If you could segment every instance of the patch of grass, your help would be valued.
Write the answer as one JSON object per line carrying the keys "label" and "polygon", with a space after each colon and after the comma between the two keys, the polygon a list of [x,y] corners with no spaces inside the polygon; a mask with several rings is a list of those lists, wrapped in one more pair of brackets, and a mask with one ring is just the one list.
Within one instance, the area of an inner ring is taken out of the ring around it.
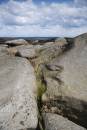
{"label": "patch of grass", "polygon": [[40,66],[39,66],[36,72],[36,76],[37,84],[37,97],[38,103],[39,101],[41,106],[42,99],[42,95],[45,93],[46,89],[46,83],[45,85],[43,73]]}
{"label": "patch of grass", "polygon": [[37,130],[45,130],[44,127],[43,119],[41,110],[42,108],[42,96],[46,89],[45,90],[45,86],[42,82],[41,79],[39,80],[37,80],[37,87],[38,85],[37,94],[37,98],[38,110],[39,110],[38,113],[38,125]]}
{"label": "patch of grass", "polygon": [[38,100],[39,100],[43,99],[42,98],[43,93],[46,91],[46,87],[44,83],[42,83],[41,79],[39,80],[37,80],[37,85],[38,87],[37,92],[38,98],[37,96]]}
{"label": "patch of grass", "polygon": [[39,110],[38,115],[38,125],[37,130],[44,130],[44,125],[41,111],[42,105],[42,95],[45,93],[46,89],[46,85],[43,79],[44,79],[43,76],[43,74],[41,70],[41,69],[40,65],[36,71],[36,75],[37,87],[37,96],[38,110]]}

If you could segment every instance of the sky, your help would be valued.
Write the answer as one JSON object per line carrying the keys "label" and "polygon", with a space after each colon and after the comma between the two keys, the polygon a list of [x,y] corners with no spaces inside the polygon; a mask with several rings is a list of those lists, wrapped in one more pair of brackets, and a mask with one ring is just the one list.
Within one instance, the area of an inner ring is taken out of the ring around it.
{"label": "sky", "polygon": [[0,37],[55,37],[65,37],[65,36],[69,37],[73,37],[83,33],[86,33],[87,31],[87,0],[0,0]]}

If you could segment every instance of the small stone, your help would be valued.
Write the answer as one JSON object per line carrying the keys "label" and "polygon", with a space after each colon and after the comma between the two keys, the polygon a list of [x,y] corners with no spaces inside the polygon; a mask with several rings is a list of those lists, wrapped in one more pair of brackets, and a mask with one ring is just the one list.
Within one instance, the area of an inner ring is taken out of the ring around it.
{"label": "small stone", "polygon": [[43,102],[47,102],[49,100],[47,96],[45,95],[47,94],[43,94],[42,96],[42,100]]}

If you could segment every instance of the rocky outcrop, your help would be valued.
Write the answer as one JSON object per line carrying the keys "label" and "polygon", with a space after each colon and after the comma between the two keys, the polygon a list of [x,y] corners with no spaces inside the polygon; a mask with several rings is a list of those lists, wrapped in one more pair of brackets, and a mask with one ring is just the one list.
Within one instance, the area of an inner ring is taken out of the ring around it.
{"label": "rocky outcrop", "polygon": [[[86,43],[87,44],[84,40],[79,40],[81,41],[77,43],[78,39],[77,37],[75,40],[75,41],[74,45],[71,50],[68,51],[64,54],[54,60],[50,63],[51,64],[46,67],[48,67],[49,75],[48,77],[56,81],[53,82],[57,82],[58,86],[57,84],[57,90],[59,87],[60,91],[60,94],[56,93],[54,96],[61,96],[65,97],[64,96],[77,99],[78,100],[80,100],[86,102],[87,100],[86,94],[87,90],[86,84],[87,84],[86,80],[87,60],[86,61],[87,54],[87,47]],[[51,76],[50,73],[52,71],[58,71],[54,73],[58,73]],[[46,79],[47,83],[49,82],[49,79]],[[55,67],[54,70],[52,68]],[[49,71],[50,69],[51,68],[51,71]],[[46,76],[45,78],[47,78]],[[56,91],[55,89],[54,91]]]}
{"label": "rocky outcrop", "polygon": [[[62,47],[66,47],[60,51],[57,50],[57,45],[58,44],[53,45],[53,47],[51,44],[52,49],[52,53],[51,50],[51,48],[47,49],[45,49],[42,53],[45,60],[45,62],[39,65],[42,76],[42,80],[44,80],[46,91],[43,95],[42,98],[43,108],[42,106],[42,111],[55,113],[60,114],[67,117],[71,120],[78,124],[80,124],[84,126],[85,127],[87,127],[86,121],[87,119],[87,96],[87,76],[86,78],[87,72],[87,48],[87,36],[82,35],[78,37],[77,37],[72,40],[73,39],[67,39],[68,44]],[[48,58],[49,55],[52,56],[50,61],[50,58]],[[56,49],[54,49],[54,46],[55,46]],[[48,60],[45,59],[47,58]]]}
{"label": "rocky outcrop", "polygon": [[45,124],[45,130],[86,130],[86,129],[80,126],[79,126],[65,118],[56,114],[47,113],[45,114],[44,112],[43,117]]}
{"label": "rocky outcrop", "polygon": [[32,60],[37,67],[36,67],[37,69],[39,65],[42,64],[47,64],[48,63],[57,57],[65,50],[65,46],[60,46],[57,42],[56,44],[52,42],[48,42],[43,45],[36,45],[35,48],[37,52],[38,56],[37,58]]}
{"label": "rocky outcrop", "polygon": [[14,46],[17,45],[15,46],[20,45],[27,45],[28,43],[26,40],[22,39],[18,39],[16,40],[10,40],[5,42],[5,44],[12,46]]}
{"label": "rocky outcrop", "polygon": [[[24,40],[19,39],[17,40],[10,40],[6,42],[6,38],[4,41],[6,45],[0,45],[0,130],[23,130],[27,129],[32,130],[43,130],[41,129],[50,130],[79,130],[85,130],[87,127],[87,70],[87,34],[83,34],[74,38],[55,38],[43,40],[39,40],[33,41],[31,40],[27,42]],[[38,104],[38,110],[36,109]],[[36,79],[35,77],[36,74]]]}
{"label": "rocky outcrop", "polygon": [[0,130],[18,130],[23,129],[23,130],[28,128],[29,129],[35,130],[37,126],[38,121],[37,117],[38,111],[37,113],[36,92],[37,89],[36,84],[36,80],[34,75],[34,71],[30,63],[25,59],[16,57],[6,56],[0,56]]}

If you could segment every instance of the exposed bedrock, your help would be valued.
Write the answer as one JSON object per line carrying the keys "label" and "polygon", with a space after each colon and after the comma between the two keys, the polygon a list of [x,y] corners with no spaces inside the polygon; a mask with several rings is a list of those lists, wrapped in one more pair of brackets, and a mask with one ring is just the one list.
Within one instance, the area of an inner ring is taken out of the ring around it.
{"label": "exposed bedrock", "polygon": [[[73,42],[74,40],[73,44],[69,44],[73,46],[69,46],[67,43],[68,46],[64,46],[67,47],[63,52],[58,55],[54,57],[52,57],[51,61],[40,64],[41,71],[43,75],[43,78],[45,82],[46,86],[46,92],[43,94],[42,99],[42,105],[43,103],[42,111],[55,113],[60,114],[63,116],[68,117],[68,119],[87,128],[87,34],[85,34],[74,38]],[[50,50],[47,56],[47,58],[50,52]],[[55,51],[55,53],[59,53],[57,52]],[[73,43],[69,41],[68,41],[68,42]],[[46,52],[45,53],[46,55]]]}
{"label": "exposed bedrock", "polygon": [[62,38],[52,39],[52,41],[47,40],[43,41],[35,41],[32,43],[30,43],[25,40],[11,40],[4,43],[8,45],[0,45],[0,130],[86,130],[87,128],[87,34],[84,34],[74,38]]}
{"label": "exposed bedrock", "polygon": [[0,130],[24,130],[28,128],[30,130],[35,130],[37,126],[38,121],[37,116],[38,115],[36,99],[37,94],[36,93],[37,88],[36,83],[36,79],[34,74],[34,70],[28,60],[22,58],[7,56],[0,56]]}

